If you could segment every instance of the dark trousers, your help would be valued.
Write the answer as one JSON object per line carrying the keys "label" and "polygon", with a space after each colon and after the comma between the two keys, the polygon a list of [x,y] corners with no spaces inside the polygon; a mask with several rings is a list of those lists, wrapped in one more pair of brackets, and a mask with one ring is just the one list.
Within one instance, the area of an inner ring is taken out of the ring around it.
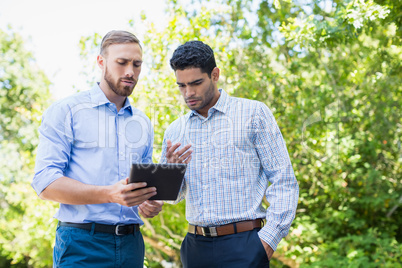
{"label": "dark trousers", "polygon": [[258,235],[258,229],[253,229],[255,230],[235,234],[217,237],[205,237],[201,235],[187,234],[181,246],[181,260],[184,268],[194,268],[198,267],[203,268],[222,268],[226,267],[235,268],[246,268],[269,267],[269,261],[263,246]]}

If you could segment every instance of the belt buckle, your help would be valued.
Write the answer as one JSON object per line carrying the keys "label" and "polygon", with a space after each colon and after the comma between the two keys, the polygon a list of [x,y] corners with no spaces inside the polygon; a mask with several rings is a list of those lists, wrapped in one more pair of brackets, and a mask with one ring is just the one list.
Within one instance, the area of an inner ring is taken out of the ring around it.
{"label": "belt buckle", "polygon": [[218,236],[217,232],[216,227],[202,227],[202,232],[203,236],[217,237]]}
{"label": "belt buckle", "polygon": [[124,225],[116,225],[115,228],[115,234],[119,236],[122,235],[124,235],[124,233],[120,233],[119,231],[120,227],[124,227]]}

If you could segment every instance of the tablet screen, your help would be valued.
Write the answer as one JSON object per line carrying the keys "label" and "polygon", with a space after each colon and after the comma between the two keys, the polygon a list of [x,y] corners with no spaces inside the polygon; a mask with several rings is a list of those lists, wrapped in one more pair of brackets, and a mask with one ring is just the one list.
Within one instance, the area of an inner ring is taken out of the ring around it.
{"label": "tablet screen", "polygon": [[149,164],[140,163],[132,164],[129,180],[130,183],[139,182],[146,182],[148,187],[156,187],[157,195],[151,197],[150,200],[176,200],[183,180],[187,165],[185,164],[157,164],[153,163]]}

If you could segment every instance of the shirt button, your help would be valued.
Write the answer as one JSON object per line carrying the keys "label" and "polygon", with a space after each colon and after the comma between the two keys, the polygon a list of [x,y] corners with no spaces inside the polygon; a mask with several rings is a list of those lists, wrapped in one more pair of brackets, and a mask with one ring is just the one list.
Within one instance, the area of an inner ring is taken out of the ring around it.
{"label": "shirt button", "polygon": [[123,152],[120,152],[120,155],[123,156]]}
{"label": "shirt button", "polygon": [[121,173],[121,176],[124,177],[125,175],[125,173]]}
{"label": "shirt button", "polygon": [[203,190],[207,190],[208,189],[208,185],[203,185],[202,189],[203,187]]}

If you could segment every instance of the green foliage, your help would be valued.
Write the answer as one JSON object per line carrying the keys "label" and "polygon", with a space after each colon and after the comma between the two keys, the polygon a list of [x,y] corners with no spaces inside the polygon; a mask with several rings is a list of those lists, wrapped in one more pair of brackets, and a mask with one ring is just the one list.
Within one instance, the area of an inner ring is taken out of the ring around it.
{"label": "green foliage", "polygon": [[43,109],[49,96],[48,88],[49,82],[43,73],[36,65],[31,53],[24,49],[22,37],[8,29],[7,31],[0,30],[0,206],[1,210],[0,219],[0,264],[11,265],[17,267],[24,266],[47,267],[52,264],[50,251],[54,224],[52,220],[53,207],[40,201],[30,186],[30,182],[32,178],[34,161],[34,152],[38,143],[37,130]]}

